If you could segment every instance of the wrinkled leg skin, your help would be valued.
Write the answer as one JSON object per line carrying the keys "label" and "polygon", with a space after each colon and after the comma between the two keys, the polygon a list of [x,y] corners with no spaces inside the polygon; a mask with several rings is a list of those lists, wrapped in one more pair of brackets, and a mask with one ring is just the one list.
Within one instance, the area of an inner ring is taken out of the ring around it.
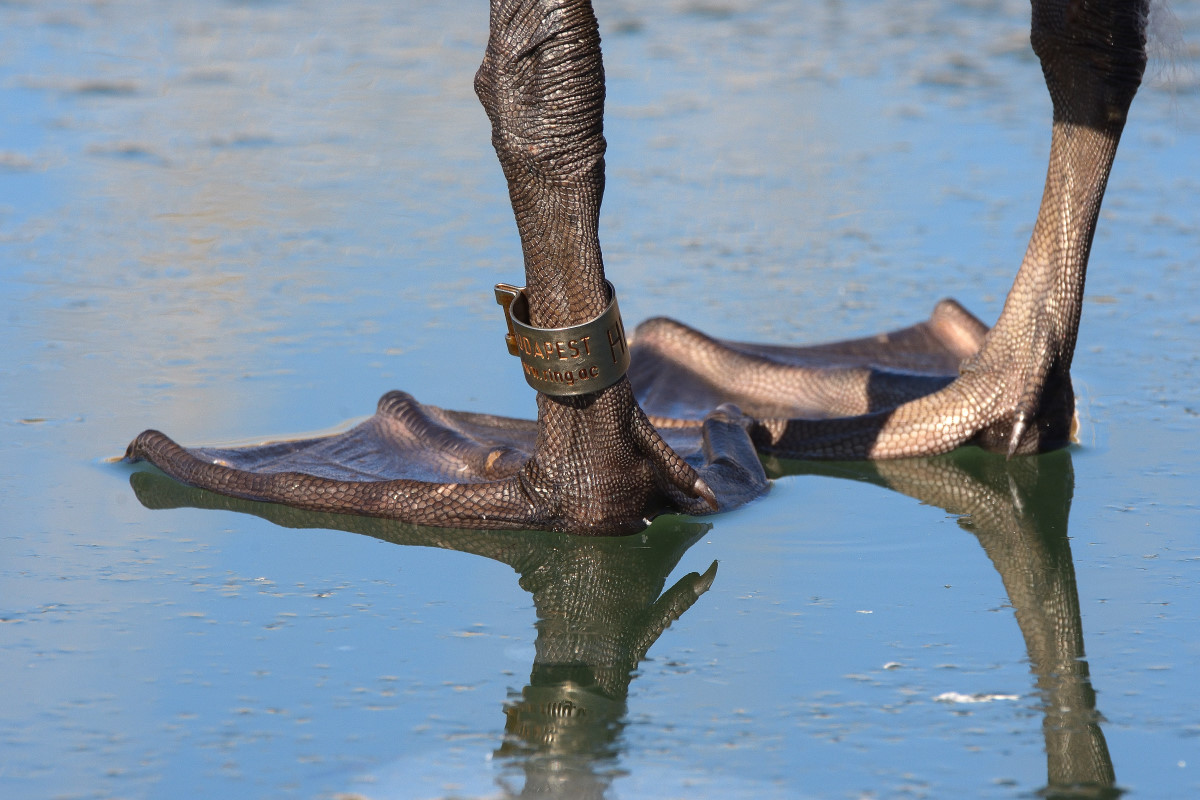
{"label": "wrinkled leg skin", "polygon": [[[566,398],[537,395],[538,425],[426,407],[400,392],[384,396],[374,419],[339,437],[227,451],[187,450],[157,431],[145,431],[128,447],[128,460],[146,459],[180,482],[228,495],[315,510],[384,517],[423,525],[478,528],[549,529],[584,534],[622,534],[643,529],[654,516],[666,512],[701,514],[731,508],[766,491],[766,478],[748,435],[749,419],[728,405],[706,416],[699,436],[673,436],[677,449],[667,443],[639,408],[627,377],[598,392]],[[543,329],[579,325],[599,315],[608,303],[598,233],[599,212],[604,183],[603,109],[605,89],[598,28],[590,3],[576,0],[492,0],[489,43],[474,85],[493,126],[493,143],[506,177],[524,254],[530,324]]]}
{"label": "wrinkled leg skin", "polygon": [[1032,40],[1054,106],[1049,164],[1043,197],[1028,248],[997,323],[990,331],[954,301],[942,301],[928,322],[878,337],[809,348],[786,348],[718,341],[668,319],[649,320],[634,331],[632,379],[643,407],[660,426],[689,424],[683,390],[711,404],[731,401],[756,420],[751,433],[760,452],[801,459],[883,459],[938,454],[968,443],[1013,455],[1048,451],[1068,444],[1074,417],[1074,397],[1069,374],[1078,330],[1087,263],[1103,194],[1125,120],[1145,67],[1146,0],[1032,0]]}
{"label": "wrinkled leg skin", "polygon": [[[538,528],[597,534],[636,532],[659,512],[703,513],[732,508],[766,491],[766,480],[754,452],[809,459],[885,459],[942,453],[968,443],[1014,455],[1052,450],[1068,443],[1075,410],[1069,371],[1078,329],[1087,261],[1103,195],[1124,123],[1144,70],[1146,0],[1033,0],[1031,37],[1054,107],[1046,189],[1026,254],[996,326],[989,329],[954,301],[940,302],[929,320],[902,331],[799,349],[718,341],[668,319],[648,320],[634,333],[630,375],[605,390],[571,399],[538,395],[538,424],[427,408],[401,392],[384,395],[375,418],[342,436],[233,451],[184,449],[159,432],[145,431],[129,446],[128,459],[147,459],[179,481],[229,495],[324,511],[385,517],[426,525],[487,528]],[[597,223],[604,182],[603,73],[596,20],[587,2],[524,2],[493,0],[488,49],[475,86],[493,125],[493,142],[506,176],[523,249],[532,326],[565,327],[595,318],[607,303]]]}

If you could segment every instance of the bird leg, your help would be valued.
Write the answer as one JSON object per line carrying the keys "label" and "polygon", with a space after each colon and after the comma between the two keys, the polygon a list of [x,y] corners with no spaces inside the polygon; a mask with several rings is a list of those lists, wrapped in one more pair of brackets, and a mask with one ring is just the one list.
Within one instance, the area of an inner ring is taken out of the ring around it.
{"label": "bird leg", "polygon": [[[238,450],[187,450],[156,431],[143,432],[128,448],[128,460],[147,459],[181,482],[229,495],[316,510],[384,517],[425,525],[482,528],[539,528],[591,534],[626,533],[642,529],[652,517],[662,512],[707,513],[738,504],[765,491],[766,478],[746,432],[750,421],[730,406],[709,413],[698,436],[673,436],[685,458],[663,438],[639,408],[627,378],[622,375],[600,390],[569,396],[537,395],[538,424],[426,408],[400,392],[385,395],[374,418],[342,436]],[[604,186],[603,110],[605,90],[597,23],[588,0],[492,0],[488,46],[474,86],[493,126],[493,143],[505,174],[524,254],[528,324],[538,330],[580,326],[603,315],[610,302],[598,237],[599,210]]]}
{"label": "bird leg", "polygon": [[[776,348],[715,341],[671,321],[649,321],[634,333],[635,385],[645,408],[654,418],[684,415],[662,376],[700,387],[707,402],[735,401],[758,421],[751,433],[760,451],[793,458],[881,459],[941,453],[970,442],[1011,455],[1040,452],[1067,444],[1074,419],[1074,398],[1069,372],[1077,336],[1087,262],[1103,195],[1125,120],[1146,64],[1144,0],[1081,3],[1070,0],[1033,0],[1031,41],[1041,63],[1054,110],[1048,170],[1043,197],[1028,249],[996,325],[984,335],[982,326],[956,304],[942,303],[929,322],[888,336],[814,348]],[[957,369],[947,371],[947,358],[958,355]]]}

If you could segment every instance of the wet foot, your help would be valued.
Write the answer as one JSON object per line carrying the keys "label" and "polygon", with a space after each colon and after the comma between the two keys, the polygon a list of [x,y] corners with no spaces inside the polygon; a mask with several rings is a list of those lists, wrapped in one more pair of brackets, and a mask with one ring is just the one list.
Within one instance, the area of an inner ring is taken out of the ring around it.
{"label": "wet foot", "polygon": [[634,333],[634,346],[641,358],[633,376],[639,399],[660,424],[682,424],[705,403],[736,402],[755,419],[753,438],[760,451],[792,458],[881,459],[936,454],[970,443],[1014,455],[1046,451],[1067,445],[1074,425],[1074,397],[1069,374],[1078,331],[1087,263],[1099,210],[1123,126],[1145,66],[1145,2],[1097,2],[1082,6],[1062,0],[1033,0],[1032,43],[1041,63],[1054,109],[1049,163],[1042,202],[1026,254],[996,325],[988,332],[956,304],[942,303],[928,322],[895,334],[812,348],[782,348],[715,341],[673,322],[651,321]]}
{"label": "wet foot", "polygon": [[[310,457],[267,463],[254,453],[217,455],[184,449],[159,432],[145,431],[130,445],[127,458],[149,460],[180,481],[225,494],[318,510],[386,517],[421,524],[458,527],[555,529],[590,534],[626,533],[643,528],[653,516],[667,512],[701,514],[729,508],[763,492],[767,483],[748,435],[749,421],[731,406],[713,411],[684,445],[685,459],[659,434],[640,409],[620,369],[587,394],[559,394],[556,386],[539,387],[537,425],[451,413],[423,407],[403,395],[388,395],[367,428],[304,448]],[[610,302],[597,233],[604,180],[604,81],[597,24],[589,2],[492,1],[489,45],[476,78],[476,91],[492,123],[494,145],[506,177],[524,253],[528,327],[546,333],[588,325],[604,315]],[[392,468],[373,475],[355,474],[363,461],[386,460]]]}

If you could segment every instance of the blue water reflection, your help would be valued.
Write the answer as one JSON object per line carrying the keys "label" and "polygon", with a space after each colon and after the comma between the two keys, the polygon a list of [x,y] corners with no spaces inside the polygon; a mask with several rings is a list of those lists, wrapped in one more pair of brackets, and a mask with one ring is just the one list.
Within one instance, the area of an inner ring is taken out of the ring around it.
{"label": "blue water reflection", "polygon": [[[519,585],[509,564],[438,547],[400,547],[363,535],[284,527],[239,509],[146,509],[130,489],[130,468],[107,463],[139,429],[158,426],[193,444],[316,430],[370,413],[381,393],[398,387],[440,406],[531,417],[532,396],[500,351],[466,372],[445,370],[446,355],[500,345],[492,283],[520,278],[519,248],[485,118],[470,88],[487,29],[482,5],[391,3],[74,3],[0,4],[0,427],[0,505],[0,678],[9,689],[0,719],[0,792],[12,797],[319,796],[413,797],[518,795],[549,767],[536,737],[507,722],[542,682],[538,594]],[[1135,797],[1188,797],[1200,792],[1197,496],[1200,492],[1200,264],[1200,118],[1195,113],[1197,14],[1178,3],[1184,47],[1135,100],[1097,234],[1075,370],[1082,443],[1069,454],[1007,464],[969,452],[890,473],[891,465],[828,474],[783,464],[769,497],[700,528],[668,520],[651,528],[655,586],[669,587],[720,562],[714,583],[627,674],[578,777],[612,797],[966,796],[1016,798],[1081,777],[1103,785],[1102,763],[1069,756],[1104,741],[1119,786]],[[1025,47],[1027,2],[601,4],[608,78],[608,185],[600,235],[628,324],[665,313],[731,339],[812,343],[911,324],[947,294],[993,320],[1027,241],[1044,174],[1049,110],[1039,72]],[[643,545],[631,539],[614,546],[622,558]]]}
{"label": "blue water reflection", "polygon": [[[514,569],[522,589],[532,594],[537,629],[529,681],[520,692],[510,691],[503,742],[494,753],[501,759],[500,784],[507,796],[604,797],[620,774],[630,683],[653,645],[712,585],[718,574],[715,560],[702,575],[691,571],[664,592],[664,583],[686,552],[713,527],[666,517],[639,536],[599,539],[538,532],[502,532],[423,528],[382,520],[303,512],[280,506],[235,500],[183,486],[153,471],[133,474],[133,488],[146,508],[218,508],[252,514],[287,528],[325,528],[355,532],[399,545],[442,548],[498,561]],[[877,484],[960,516],[960,524],[975,536],[999,574],[1018,623],[1034,677],[1047,759],[1046,797],[1116,797],[1119,793],[1086,661],[1075,573],[1068,537],[1068,515],[1075,482],[1069,451],[1013,461],[970,449],[945,456],[874,464],[813,464],[772,462],[777,474],[821,474]],[[1020,699],[1019,694],[943,692],[933,700],[957,707]],[[902,662],[888,662],[883,670],[901,669]]]}

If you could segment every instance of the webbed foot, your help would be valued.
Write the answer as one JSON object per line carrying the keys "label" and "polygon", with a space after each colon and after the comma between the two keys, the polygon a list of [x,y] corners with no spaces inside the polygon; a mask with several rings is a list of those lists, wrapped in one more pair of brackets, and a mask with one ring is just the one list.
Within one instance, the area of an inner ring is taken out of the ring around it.
{"label": "webbed foot", "polygon": [[[766,480],[747,432],[750,422],[731,406],[711,412],[698,431],[675,433],[665,440],[637,405],[627,378],[619,371],[583,395],[553,396],[539,391],[537,424],[423,407],[405,394],[386,395],[373,419],[340,437],[237,451],[186,450],[159,432],[145,431],[129,446],[128,458],[149,460],[182,482],[229,495],[316,510],[385,517],[425,525],[482,528],[540,528],[592,534],[626,533],[643,528],[653,516],[666,512],[701,514],[735,506],[765,491]],[[599,209],[604,184],[603,77],[597,22],[586,0],[493,0],[488,48],[474,85],[493,126],[493,144],[506,176],[525,258],[527,326],[545,333],[591,325],[610,305],[598,237]]]}
{"label": "webbed foot", "polygon": [[653,417],[683,417],[685,425],[690,406],[679,387],[687,386],[706,402],[735,401],[756,419],[752,437],[761,451],[791,458],[878,459],[937,454],[971,442],[1012,455],[1052,450],[1069,442],[1074,420],[1074,397],[1069,374],[1078,332],[1086,268],[1099,210],[1125,119],[1145,66],[1145,3],[1111,0],[1082,4],[1053,0],[1034,0],[1031,41],[1041,62],[1054,109],[1049,164],[1042,202],[1026,254],[996,325],[984,335],[980,324],[959,318],[948,340],[937,336],[944,303],[929,321],[901,332],[839,344],[790,349],[715,341],[673,323],[653,321],[634,333],[634,347],[647,356],[633,376],[639,398]]}
{"label": "webbed foot", "polygon": [[758,420],[799,418],[822,419],[855,416],[890,408],[946,387],[958,374],[962,361],[978,352],[988,328],[952,299],[939,302],[928,320],[903,329],[871,337],[810,346],[790,347],[718,340],[666,317],[648,320],[637,327],[631,345],[633,360],[629,374],[639,401],[652,418],[670,426],[673,420],[697,419],[720,402],[731,402]]}
{"label": "webbed foot", "polygon": [[[699,428],[660,435],[638,409],[627,385],[547,413],[558,421],[540,437],[537,422],[445,410],[421,404],[401,391],[384,395],[374,416],[347,432],[326,437],[239,448],[184,448],[159,431],[144,431],[128,446],[126,460],[148,460],[180,482],[235,497],[284,504],[303,509],[389,518],[421,525],[491,529],[550,529],[585,534],[619,534],[636,532],[661,513],[705,514],[733,508],[765,492],[766,478],[747,432],[750,421],[729,406],[712,412]],[[570,418],[605,418],[615,424],[602,426],[574,424]]]}

